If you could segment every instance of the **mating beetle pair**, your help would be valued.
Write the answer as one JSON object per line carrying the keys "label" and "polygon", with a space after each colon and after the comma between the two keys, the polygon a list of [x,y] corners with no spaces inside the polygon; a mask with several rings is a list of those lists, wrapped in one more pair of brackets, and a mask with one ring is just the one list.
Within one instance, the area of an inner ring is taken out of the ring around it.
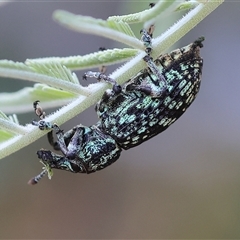
{"label": "mating beetle pair", "polygon": [[[144,59],[148,67],[140,72],[121,87],[112,79],[102,73],[88,71],[84,77],[93,77],[112,84],[112,90],[108,89],[104,94],[96,106],[96,111],[100,120],[97,124],[89,127],[78,125],[65,133],[55,124],[44,121],[44,114],[37,101],[34,104],[36,114],[41,117],[39,122],[34,121],[33,124],[38,126],[41,130],[48,130],[52,129],[56,132],[57,140],[55,143],[52,134],[52,130],[48,135],[48,139],[51,145],[57,150],[61,150],[63,155],[57,154],[49,150],[41,150],[37,151],[37,155],[48,168],[53,168],[65,170],[75,173],[91,173],[103,169],[119,159],[122,149],[126,150],[138,145],[160,133],[166,129],[182,115],[191,104],[195,98],[199,90],[201,78],[203,61],[200,55],[200,49],[204,38],[202,37],[187,46],[162,55],[157,60],[153,61],[150,56],[151,49],[146,49],[147,54]],[[151,36],[144,30],[142,39],[144,42],[145,46],[151,46]],[[32,185],[37,183],[46,172],[46,170],[31,180]]]}

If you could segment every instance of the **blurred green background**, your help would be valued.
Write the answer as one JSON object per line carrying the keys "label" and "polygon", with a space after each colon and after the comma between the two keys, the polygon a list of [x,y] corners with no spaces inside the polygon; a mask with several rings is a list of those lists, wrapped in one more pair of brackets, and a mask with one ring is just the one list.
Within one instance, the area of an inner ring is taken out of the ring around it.
{"label": "blurred green background", "polygon": [[[144,239],[203,238],[240,238],[240,132],[239,128],[240,118],[239,100],[240,78],[238,72],[240,67],[239,54],[240,33],[239,29],[240,17],[240,2],[226,1],[178,43],[180,47],[188,44],[202,35],[206,38],[201,54],[204,59],[204,65],[201,90],[196,100],[187,112],[165,132],[137,147],[123,152],[121,157],[116,163],[102,171],[89,175],[74,174],[55,170],[54,178],[50,181],[46,178],[34,187],[27,185],[27,181],[42,169],[35,152],[41,148],[50,148],[45,137],[16,153],[0,161],[0,239],[39,239],[104,238],[115,239],[140,238]],[[105,38],[72,32],[56,24],[51,18],[52,12],[57,9],[64,9],[77,14],[88,15],[105,19],[110,15],[120,15],[134,12],[148,7],[148,2],[130,1],[57,1],[41,2],[37,1],[13,2],[0,8],[0,59],[10,59],[16,61],[23,61],[28,58],[85,54],[95,51],[101,46],[109,48],[122,46]],[[64,125],[63,129],[67,130],[79,123],[87,125],[96,123],[97,118],[93,107]],[[0,79],[0,91],[12,92],[33,83],[8,79]],[[22,124],[28,123],[36,116],[32,113],[18,115]],[[135,34],[138,34],[141,26],[137,26]],[[109,67],[108,72],[114,71],[115,67]],[[163,27],[161,21],[156,26]],[[170,21],[164,19],[164,25]],[[82,72],[77,74],[81,78]]]}

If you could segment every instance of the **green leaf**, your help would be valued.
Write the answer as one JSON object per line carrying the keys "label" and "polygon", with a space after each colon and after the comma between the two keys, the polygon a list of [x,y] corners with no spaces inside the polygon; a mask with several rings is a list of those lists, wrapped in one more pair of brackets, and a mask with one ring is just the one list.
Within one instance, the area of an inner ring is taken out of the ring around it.
{"label": "green leaf", "polygon": [[0,110],[0,118],[5,120],[10,121],[14,123],[19,124],[19,122],[16,114],[11,115],[7,116],[5,113]]}
{"label": "green leaf", "polygon": [[8,117],[10,121],[19,125],[19,122],[16,114],[11,114],[13,115],[9,115]]}
{"label": "green leaf", "polygon": [[126,48],[120,49],[114,48],[116,49],[109,49],[102,51],[100,51],[82,56],[78,55],[79,56],[59,57],[51,57],[47,58],[31,59],[27,60],[27,64],[30,61],[36,63],[34,64],[40,63],[45,64],[52,63],[58,63],[67,67],[68,68],[72,70],[78,70],[82,69],[93,68],[103,65],[109,65],[119,63],[130,59],[130,58],[135,56],[138,52],[138,50],[134,49]]}
{"label": "green leaf", "polygon": [[104,37],[118,41],[138,49],[142,49],[143,45],[141,41],[137,38],[135,36],[128,24],[128,23],[121,21],[112,21],[114,20],[105,21],[101,19],[96,19],[92,17],[77,15],[61,10],[56,10],[53,15],[54,20],[63,26],[67,28],[78,32],[82,32],[96,35]]}
{"label": "green leaf", "polygon": [[26,128],[20,125],[19,124],[16,114],[15,114],[8,116],[4,113],[1,110],[0,112],[0,142],[3,141],[7,140],[11,138],[16,135],[19,135],[26,134]]}
{"label": "green leaf", "polygon": [[40,63],[33,60],[28,60],[27,62],[28,66],[22,63],[17,63],[10,61],[2,61],[0,65],[0,76],[8,78],[13,78],[31,81],[37,82],[49,85],[53,87],[67,91],[73,94],[86,96],[89,95],[88,89],[81,86],[75,73],[73,73],[68,69],[64,66],[57,62]]}
{"label": "green leaf", "polygon": [[60,106],[64,105],[64,104],[68,103],[76,97],[76,95],[72,93],[58,89],[50,87],[50,86],[43,84],[36,84],[32,87],[26,87],[16,92],[10,93],[0,93],[0,109],[4,111],[6,113],[20,113],[29,111],[33,111],[32,104],[33,102],[37,100],[41,100],[41,103],[47,103],[53,107]]}
{"label": "green leaf", "polygon": [[184,2],[184,0],[170,0],[166,1],[158,1],[153,8],[148,9],[137,13],[119,16],[110,16],[108,19],[108,21],[112,20],[117,22],[122,21],[127,23],[130,24],[148,21],[152,19],[152,20],[160,16],[162,17],[174,11],[178,5],[182,2]]}
{"label": "green leaf", "polygon": [[0,118],[7,120],[9,120],[9,119],[0,109]]}
{"label": "green leaf", "polygon": [[71,72],[70,70],[60,63],[58,62],[53,62],[49,61],[49,62],[40,63],[38,62],[33,59],[31,60],[26,60],[26,64],[34,70],[35,72],[52,77],[63,80],[68,81],[72,83],[77,84],[79,85],[79,81],[76,75]]}
{"label": "green leaf", "polygon": [[76,15],[66,11],[60,10],[56,10],[53,14],[53,18],[60,23],[66,27],[71,28],[76,24],[78,24],[79,29],[82,29],[82,31],[88,31],[92,28],[94,28],[98,26],[107,29],[112,29],[123,33],[129,36],[136,38],[133,32],[127,22],[120,21],[106,20],[99,19],[87,16],[80,15]]}
{"label": "green leaf", "polygon": [[14,134],[4,130],[0,129],[0,142],[3,142],[10,139],[14,136],[16,135]]}
{"label": "green leaf", "polygon": [[29,72],[33,71],[27,66],[24,63],[20,62],[16,62],[9,60],[0,60],[0,68],[6,68],[11,69],[18,70],[31,71]]}
{"label": "green leaf", "polygon": [[108,27],[110,27],[110,28],[126,34],[127,35],[131,36],[136,38],[136,37],[130,27],[129,24],[123,21],[119,21],[107,20],[106,22]]}
{"label": "green leaf", "polygon": [[197,5],[200,4],[196,1],[187,1],[182,3],[175,9],[176,13],[178,11],[189,10],[193,8]]}

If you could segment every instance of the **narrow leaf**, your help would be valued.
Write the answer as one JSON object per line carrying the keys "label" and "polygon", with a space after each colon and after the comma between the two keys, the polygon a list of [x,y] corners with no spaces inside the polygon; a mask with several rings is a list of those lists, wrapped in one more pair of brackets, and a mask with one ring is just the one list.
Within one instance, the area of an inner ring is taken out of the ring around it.
{"label": "narrow leaf", "polygon": [[65,66],[70,69],[73,70],[89,69],[97,67],[103,65],[109,65],[118,63],[129,60],[130,58],[135,56],[138,52],[138,51],[139,50],[127,48],[121,49],[114,48],[116,49],[108,49],[104,51],[100,51],[82,56],[78,55],[79,56],[59,57],[51,57],[47,58],[31,59],[27,60],[27,64],[30,61],[36,63],[34,64],[40,63],[44,64],[57,62],[58,63]]}
{"label": "narrow leaf", "polygon": [[160,16],[160,17],[164,17],[165,15],[170,13],[174,11],[180,3],[184,1],[185,0],[169,0],[167,1],[158,1],[153,8],[145,10],[144,11],[132,14],[125,15],[119,16],[112,16],[108,18],[108,20],[117,21],[117,22],[120,21],[126,22],[129,24],[144,22],[148,21],[152,19],[152,20]]}
{"label": "narrow leaf", "polygon": [[87,16],[80,15],[76,15],[66,11],[60,10],[56,10],[53,15],[53,18],[60,23],[71,28],[71,23],[75,22],[76,23],[81,23],[79,27],[80,30],[81,26],[83,30],[87,30],[85,26],[92,27],[100,26],[100,27],[112,29],[123,33],[130,36],[135,37],[134,33],[133,32],[127,22],[110,20],[108,21]]}
{"label": "narrow leaf", "polygon": [[48,61],[50,62],[39,63],[38,61],[34,61],[34,59],[30,60],[26,60],[26,64],[34,70],[35,72],[49,76],[63,80],[65,80],[79,85],[79,81],[76,75],[71,72],[70,70],[60,63],[58,62],[54,62]]}
{"label": "narrow leaf", "polygon": [[67,28],[78,32],[82,32],[96,35],[108,38],[128,45],[138,49],[143,49],[143,44],[139,39],[135,37],[132,31],[128,25],[122,21],[106,21],[99,19],[92,18],[92,17],[77,15],[61,10],[56,10],[53,15],[53,19],[63,26]]}
{"label": "narrow leaf", "polygon": [[0,118],[7,120],[9,120],[9,119],[0,109]]}
{"label": "narrow leaf", "polygon": [[27,66],[24,63],[20,62],[15,62],[11,60],[0,60],[0,68],[4,68],[18,70],[31,71],[29,72],[33,71]]}
{"label": "narrow leaf", "polygon": [[8,140],[14,136],[16,134],[11,133],[7,131],[5,131],[1,129],[0,130],[0,142],[3,142]]}
{"label": "narrow leaf", "polygon": [[61,106],[69,102],[77,96],[75,94],[58,89],[47,86],[49,85],[41,84],[35,84],[34,87],[26,87],[16,92],[10,93],[0,93],[0,109],[6,113],[21,113],[29,111],[33,111],[32,104],[35,100],[40,100],[43,104],[48,102],[48,105],[52,107]]}

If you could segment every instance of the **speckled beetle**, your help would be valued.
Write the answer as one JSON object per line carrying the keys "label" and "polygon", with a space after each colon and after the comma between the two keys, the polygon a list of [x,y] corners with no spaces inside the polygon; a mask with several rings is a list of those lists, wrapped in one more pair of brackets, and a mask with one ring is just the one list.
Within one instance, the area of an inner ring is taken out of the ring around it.
{"label": "speckled beetle", "polygon": [[[107,90],[99,102],[96,107],[97,114],[100,120],[100,126],[102,130],[113,138],[121,148],[126,150],[136,146],[158,134],[167,128],[180,117],[191,104],[195,98],[199,90],[203,61],[199,55],[199,51],[202,46],[203,38],[200,38],[193,43],[180,49],[175,50],[168,54],[161,55],[155,62],[152,62],[148,55],[144,58],[149,68],[143,70],[125,84],[120,93],[113,90]],[[88,72],[87,76],[96,76],[96,73]],[[101,75],[99,79],[106,79],[106,76]]]}
{"label": "speckled beetle", "polygon": [[[48,135],[48,139],[54,149],[61,150],[63,156],[48,150],[41,150],[37,151],[38,158],[40,158],[46,167],[66,170],[76,173],[91,173],[102,169],[110,165],[118,159],[122,150],[132,148],[153,137],[166,129],[182,115],[191,104],[195,98],[199,90],[203,61],[200,55],[200,49],[202,45],[203,38],[200,38],[187,46],[159,56],[157,60],[153,61],[149,55],[151,51],[151,36],[145,31],[143,31],[143,40],[146,47],[147,54],[144,58],[148,68],[144,69],[122,86],[118,85],[116,81],[101,73],[88,71],[84,77],[93,77],[99,80],[108,82],[113,85],[112,89],[108,89],[104,94],[96,107],[96,111],[100,121],[95,125],[89,127],[78,125],[72,129],[65,133],[55,124],[43,121],[45,115],[39,105],[37,100],[34,104],[35,111],[41,120],[32,122],[42,130],[47,130],[52,129],[56,132],[57,142],[54,142],[51,131]],[[31,185],[37,183],[46,172],[45,170],[30,181]]]}

